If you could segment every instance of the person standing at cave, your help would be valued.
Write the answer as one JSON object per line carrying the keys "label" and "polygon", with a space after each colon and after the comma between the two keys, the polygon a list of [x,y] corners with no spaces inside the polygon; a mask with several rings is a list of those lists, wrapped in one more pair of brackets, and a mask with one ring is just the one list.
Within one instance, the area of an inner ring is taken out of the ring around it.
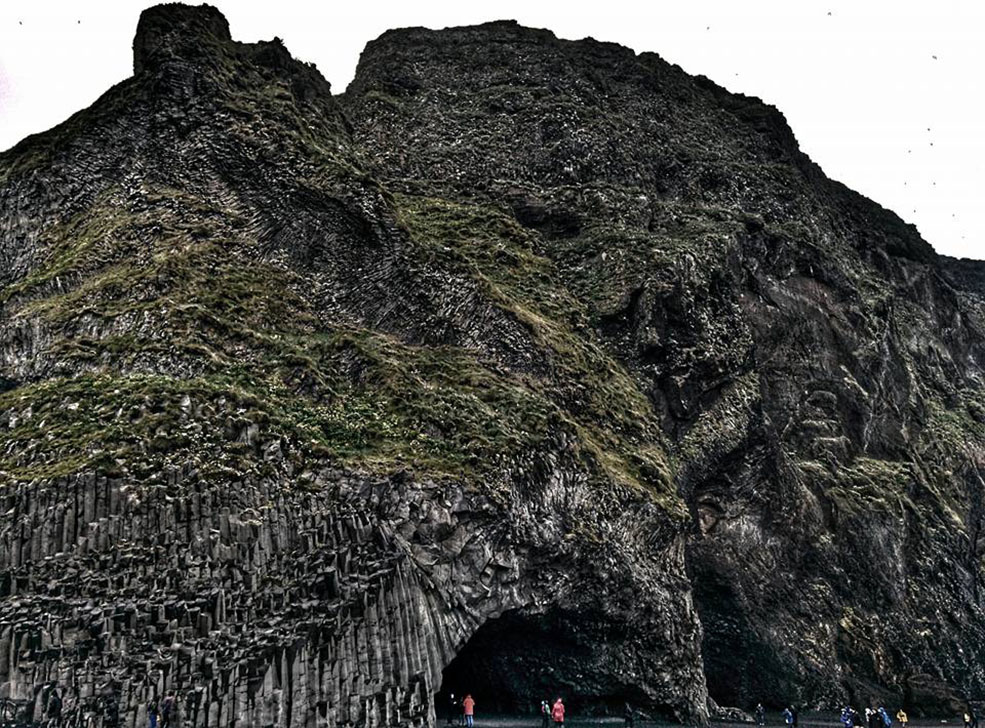
{"label": "person standing at cave", "polygon": [[793,728],[798,728],[799,722],[799,718],[798,711],[795,705],[790,707],[792,715],[792,724]]}
{"label": "person standing at cave", "polygon": [[785,724],[788,728],[792,728],[794,725],[794,716],[791,706],[784,709],[782,714]]}
{"label": "person standing at cave", "polygon": [[551,709],[548,700],[541,700],[540,711],[542,719],[541,728],[549,728],[549,725],[551,717]]}
{"label": "person standing at cave", "polygon": [[764,706],[759,702],[756,707],[755,712],[756,723],[759,728],[764,728],[766,721],[766,714]]}
{"label": "person standing at cave", "polygon": [[472,728],[473,726],[475,701],[470,694],[467,694],[462,702],[465,724],[467,728]]}
{"label": "person standing at cave", "polygon": [[854,712],[852,708],[846,705],[841,712],[840,721],[845,728],[854,728]]}
{"label": "person standing at cave", "polygon": [[450,693],[449,698],[447,717],[447,725],[450,726],[453,724],[455,718],[458,714],[458,705],[454,693]]}
{"label": "person standing at cave", "polygon": [[49,726],[57,728],[61,725],[62,699],[57,688],[58,687],[54,687],[50,694],[46,708],[46,713]]}
{"label": "person standing at cave", "polygon": [[146,708],[148,719],[148,724],[149,728],[157,728],[158,722],[158,705],[156,699],[152,697],[147,703]]}
{"label": "person standing at cave", "polygon": [[978,728],[978,718],[977,713],[974,706],[969,706],[969,711],[971,722],[971,728]]}
{"label": "person standing at cave", "polygon": [[162,702],[160,711],[161,721],[161,728],[168,728],[175,717],[177,701],[173,691],[169,691]]}
{"label": "person standing at cave", "polygon": [[892,724],[892,720],[884,706],[880,706],[877,711],[881,722],[884,728],[891,728]]}
{"label": "person standing at cave", "polygon": [[634,712],[632,708],[629,703],[625,703],[624,714],[624,728],[633,728],[634,724]]}
{"label": "person standing at cave", "polygon": [[551,715],[555,726],[563,726],[564,722],[565,710],[561,697],[558,697],[554,703],[552,708]]}
{"label": "person standing at cave", "polygon": [[908,716],[901,706],[896,715],[896,720],[900,723],[902,728],[907,728]]}

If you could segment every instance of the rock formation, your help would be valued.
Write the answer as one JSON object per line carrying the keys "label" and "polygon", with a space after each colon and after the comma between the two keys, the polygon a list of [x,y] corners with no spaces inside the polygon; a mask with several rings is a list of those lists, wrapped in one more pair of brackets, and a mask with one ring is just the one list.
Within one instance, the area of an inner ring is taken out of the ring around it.
{"label": "rock formation", "polygon": [[0,155],[0,558],[0,689],[26,722],[43,718],[57,689],[65,717],[86,717],[96,726],[143,726],[148,703],[177,690],[181,726],[428,725],[438,691],[470,689],[484,706],[524,711],[557,692],[576,710],[620,710],[626,700],[654,715],[702,723],[710,703],[790,702],[829,707],[848,698],[906,699],[914,708],[942,709],[985,688],[981,582],[983,275],[977,263],[943,259],[894,215],[828,179],[800,151],[780,112],[645,54],[502,23],[442,31],[392,30],[366,47],[353,84],[338,97],[314,67],[293,59],[280,41],[238,44],[215,8],[162,5],[143,12],[134,42],[134,75],[63,124]]}

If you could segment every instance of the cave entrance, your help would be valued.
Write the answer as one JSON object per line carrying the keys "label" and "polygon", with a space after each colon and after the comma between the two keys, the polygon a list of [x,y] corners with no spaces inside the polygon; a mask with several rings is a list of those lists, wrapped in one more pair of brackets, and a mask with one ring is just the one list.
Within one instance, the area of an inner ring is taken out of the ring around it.
{"label": "cave entrance", "polygon": [[483,714],[537,715],[541,700],[552,702],[559,696],[563,698],[566,708],[572,714],[621,714],[627,697],[624,687],[609,675],[608,638],[613,637],[610,626],[604,625],[596,616],[568,614],[555,610],[544,614],[531,615],[512,610],[482,625],[443,671],[440,689],[434,699],[439,728],[446,724],[450,712],[455,726],[462,708],[450,709],[451,694],[459,703],[467,693],[473,696],[478,723]]}

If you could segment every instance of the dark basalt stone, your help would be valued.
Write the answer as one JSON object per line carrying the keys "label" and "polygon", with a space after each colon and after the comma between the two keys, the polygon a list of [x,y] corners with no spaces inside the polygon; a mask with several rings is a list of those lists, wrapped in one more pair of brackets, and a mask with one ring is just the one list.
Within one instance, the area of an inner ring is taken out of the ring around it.
{"label": "dark basalt stone", "polygon": [[985,688],[981,567],[984,337],[981,266],[939,257],[911,225],[825,176],[800,150],[780,111],[648,55],[593,40],[572,42],[507,21],[451,30],[391,30],[365,48],[353,84],[338,97],[313,66],[295,60],[280,41],[238,44],[215,8],[163,5],[143,12],[134,43],[134,75],[58,127],[0,154],[0,687],[26,723],[42,721],[59,691],[63,715],[104,726],[145,726],[147,704],[177,690],[179,723],[186,726],[431,725],[446,693],[470,691],[485,708],[534,712],[540,699],[562,693],[573,712],[621,714],[627,702],[647,715],[703,724],[717,705],[835,707],[847,702],[904,702],[913,713],[952,711]]}

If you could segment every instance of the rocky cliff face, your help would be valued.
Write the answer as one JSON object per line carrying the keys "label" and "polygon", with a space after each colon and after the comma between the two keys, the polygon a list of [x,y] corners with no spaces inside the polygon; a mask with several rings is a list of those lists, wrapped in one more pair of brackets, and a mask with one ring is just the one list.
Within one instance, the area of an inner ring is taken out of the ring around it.
{"label": "rocky cliff face", "polygon": [[940,711],[982,691],[981,563],[982,319],[980,267],[939,260],[917,233],[892,214],[828,179],[800,151],[780,112],[753,99],[735,95],[649,55],[594,41],[571,43],[506,22],[447,31],[392,31],[368,46],[344,102],[359,144],[369,152],[373,173],[389,187],[507,209],[536,236],[538,252],[551,260],[568,290],[586,305],[593,330],[645,391],[668,438],[676,485],[694,517],[686,561],[704,631],[702,651],[710,695],[720,703],[750,706],[758,700],[832,706],[845,700],[901,702]]}
{"label": "rocky cliff face", "polygon": [[558,281],[552,263],[535,251],[535,237],[505,211],[392,192],[367,173],[349,121],[317,71],[292,59],[281,43],[237,44],[214,9],[164,5],[143,14],[135,43],[135,75],[55,131],[26,141],[3,156],[0,349],[6,391],[0,394],[4,527],[0,540],[3,585],[0,681],[28,718],[40,719],[53,683],[64,691],[65,711],[86,713],[105,724],[143,725],[145,703],[175,688],[188,725],[421,725],[431,719],[444,668],[481,628],[488,639],[508,625],[525,625],[552,645],[551,657],[509,664],[502,676],[526,691],[509,697],[524,708],[542,690],[561,691],[585,706],[615,704],[626,698],[685,720],[705,716],[698,622],[684,565],[686,508],[676,492],[666,440],[647,398],[590,328],[587,309]]}
{"label": "rocky cliff face", "polygon": [[879,696],[934,710],[985,688],[980,578],[983,309],[978,268],[942,259],[897,217],[829,180],[803,155],[778,111],[688,75],[655,57],[592,41],[568,42],[506,22],[446,31],[390,31],[365,49],[355,82],[338,98],[314,68],[293,59],[280,42],[237,44],[214,8],[167,5],[143,13],[134,43],[134,76],[59,127],[0,155],[0,465],[5,512],[0,540],[0,682],[27,719],[39,719],[56,683],[69,713],[87,714],[100,725],[141,725],[146,702],[176,689],[188,725],[422,725],[433,719],[436,692],[471,690],[480,704],[520,711],[557,692],[575,709],[619,709],[624,701],[677,720],[704,721],[708,701],[823,704]]}

